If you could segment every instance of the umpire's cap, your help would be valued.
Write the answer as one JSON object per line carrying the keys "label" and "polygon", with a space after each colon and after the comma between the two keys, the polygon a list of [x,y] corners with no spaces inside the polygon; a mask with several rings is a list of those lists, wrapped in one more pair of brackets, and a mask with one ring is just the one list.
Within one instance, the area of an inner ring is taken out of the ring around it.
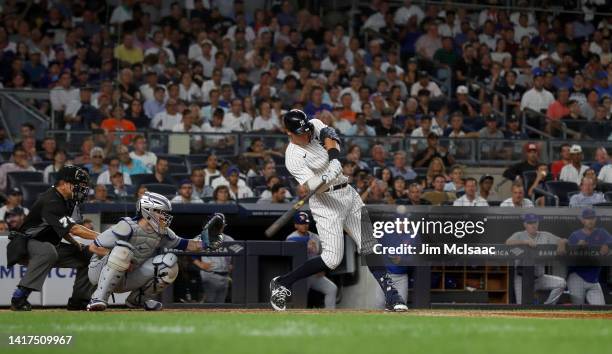
{"label": "umpire's cap", "polygon": [[307,115],[302,111],[297,109],[293,109],[286,113],[283,117],[283,122],[285,126],[288,131],[298,135],[304,134],[313,131],[313,126],[309,121]]}

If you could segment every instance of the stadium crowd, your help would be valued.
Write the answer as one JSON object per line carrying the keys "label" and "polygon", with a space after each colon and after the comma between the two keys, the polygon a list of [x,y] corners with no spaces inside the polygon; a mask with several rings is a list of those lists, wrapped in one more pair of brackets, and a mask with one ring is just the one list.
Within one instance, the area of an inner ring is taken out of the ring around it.
{"label": "stadium crowd", "polygon": [[[68,134],[37,140],[35,126],[25,123],[12,141],[0,127],[0,150],[6,159],[0,167],[0,189],[6,193],[8,206],[21,205],[22,185],[10,174],[40,170],[40,182],[53,183],[55,172],[69,161],[86,167],[92,175],[91,203],[135,198],[151,187],[173,196],[172,203],[226,203],[236,201],[283,203],[304,195],[306,191],[295,184],[282,166],[286,139],[266,137],[271,133],[283,134],[282,113],[295,107],[335,128],[346,138],[344,169],[366,203],[380,203],[528,207],[551,203],[542,192],[550,181],[565,181],[562,204],[585,206],[607,201],[604,195],[593,190],[612,181],[611,161],[604,146],[612,137],[612,54],[610,50],[611,17],[562,13],[506,11],[493,8],[474,10],[442,4],[422,6],[407,0],[400,4],[376,0],[362,7],[354,19],[333,22],[292,1],[275,1],[271,9],[248,10],[244,1],[125,1],[74,1],[4,2],[0,14],[0,80],[5,89],[50,89],[49,102],[34,102],[40,111],[55,118],[54,125],[79,141],[80,151],[66,151]],[[512,198],[501,201],[496,194],[492,175],[465,179],[465,166],[459,165],[456,157],[462,154],[462,139],[482,139],[481,154],[491,160],[510,160],[519,155],[524,161],[507,167],[504,177],[513,181]],[[593,165],[584,165],[581,144],[563,144],[557,160],[542,160],[540,138],[567,136],[574,139],[600,142]],[[190,157],[180,157],[150,148],[149,135],[155,132],[189,133]],[[222,153],[248,131],[261,136],[237,143],[249,147],[239,155]],[[544,132],[539,135],[523,130],[523,115],[529,125]],[[406,149],[394,150],[390,142],[407,141]]]}

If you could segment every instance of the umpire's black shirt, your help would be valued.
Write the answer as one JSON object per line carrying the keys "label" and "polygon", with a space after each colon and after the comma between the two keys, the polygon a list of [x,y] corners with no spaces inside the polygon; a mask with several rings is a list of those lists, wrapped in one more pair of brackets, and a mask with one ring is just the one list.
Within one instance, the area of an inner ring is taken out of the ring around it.
{"label": "umpire's black shirt", "polygon": [[72,201],[67,201],[53,186],[41,194],[26,217],[20,231],[39,241],[47,242],[58,245],[63,238],[69,231],[76,222],[72,217],[75,205]]}

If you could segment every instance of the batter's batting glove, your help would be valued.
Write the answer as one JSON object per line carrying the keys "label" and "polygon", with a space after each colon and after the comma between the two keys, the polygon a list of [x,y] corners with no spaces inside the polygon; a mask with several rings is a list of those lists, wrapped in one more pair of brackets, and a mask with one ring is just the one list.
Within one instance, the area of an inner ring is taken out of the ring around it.
{"label": "batter's batting glove", "polygon": [[327,183],[341,175],[342,171],[342,166],[340,162],[336,159],[332,160],[332,162],[331,160],[327,169],[324,174],[324,176],[327,176],[328,180],[324,179]]}
{"label": "batter's batting glove", "polygon": [[223,241],[223,235],[222,233],[226,224],[224,215],[221,213],[215,213],[208,221],[204,226],[202,231],[200,235],[203,249],[207,249],[214,250],[220,247]]}

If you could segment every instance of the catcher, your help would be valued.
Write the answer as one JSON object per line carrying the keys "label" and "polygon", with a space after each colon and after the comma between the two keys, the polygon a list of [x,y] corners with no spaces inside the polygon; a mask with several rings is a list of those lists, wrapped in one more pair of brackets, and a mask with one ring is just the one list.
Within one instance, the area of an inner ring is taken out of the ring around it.
{"label": "catcher", "polygon": [[113,292],[130,292],[125,304],[131,308],[143,308],[147,310],[162,310],[161,302],[154,300],[154,296],[160,293],[175,280],[178,274],[178,257],[172,253],[159,253],[158,250],[166,248],[191,251],[210,250],[220,247],[222,240],[222,231],[225,226],[224,214],[217,213],[207,222],[198,238],[190,240],[179,237],[169,228],[172,219],[170,201],[161,194],[147,192],[137,201],[137,216],[133,218],[122,218],[118,223],[99,235],[89,247],[93,255],[90,261],[88,275],[90,282],[97,287],[87,307],[88,311],[105,311],[108,299]]}

